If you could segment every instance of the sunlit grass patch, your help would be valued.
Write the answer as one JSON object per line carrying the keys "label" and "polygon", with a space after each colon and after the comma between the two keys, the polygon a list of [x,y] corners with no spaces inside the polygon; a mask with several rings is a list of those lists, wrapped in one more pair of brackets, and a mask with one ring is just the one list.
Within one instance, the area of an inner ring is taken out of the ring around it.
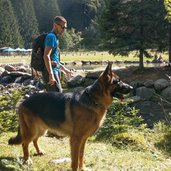
{"label": "sunlit grass patch", "polygon": [[[89,52],[62,52],[61,55],[61,61],[65,62],[88,61],[108,61],[106,60],[115,61],[139,61],[138,53],[134,52],[132,52],[127,56],[122,56],[118,55],[112,56],[114,55],[107,53],[109,52],[99,52],[95,51],[91,52],[91,51]],[[32,55],[20,56],[14,56],[10,55],[12,56],[0,56],[0,64],[8,64],[17,63],[30,64],[31,56]],[[163,53],[162,55],[163,59],[168,61],[168,55],[167,53]],[[144,57],[144,62],[149,61],[151,61],[155,58],[148,58]],[[153,51],[152,56],[154,56],[154,52]]]}
{"label": "sunlit grass patch", "polygon": [[[89,141],[86,145],[85,152],[85,161],[86,167],[90,168],[93,171],[127,171],[125,170],[132,171],[148,171],[146,170],[153,171],[151,170],[160,171],[166,171],[170,169],[171,165],[171,161],[159,151],[136,151],[128,149],[119,149],[112,145],[100,142],[95,142]],[[21,146],[9,146],[7,143],[8,139],[13,135],[16,135],[13,133],[2,133],[0,139],[0,147],[1,151],[0,158],[0,170],[4,169],[5,166],[5,171],[9,171],[12,167],[14,171],[18,170],[41,171],[70,171],[70,162],[66,162],[57,164],[52,163],[52,160],[58,159],[66,157],[70,157],[70,153],[69,140],[68,138],[60,139],[45,137],[41,137],[39,142],[42,148],[47,153],[43,156],[35,156],[35,149],[31,143],[30,146],[31,157],[33,161],[33,165],[31,166],[24,165],[20,165],[20,160],[22,156],[22,150]],[[5,165],[2,168],[2,162]]]}

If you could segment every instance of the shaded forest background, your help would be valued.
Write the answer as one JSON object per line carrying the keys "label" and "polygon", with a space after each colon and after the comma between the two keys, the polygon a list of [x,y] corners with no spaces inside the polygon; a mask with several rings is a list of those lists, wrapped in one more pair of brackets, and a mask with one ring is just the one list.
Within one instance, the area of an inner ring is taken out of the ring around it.
{"label": "shaded forest background", "polygon": [[53,18],[57,15],[62,15],[68,20],[68,28],[64,35],[60,39],[60,48],[65,51],[91,50],[103,50],[108,51],[113,54],[118,54],[125,55],[132,51],[136,50],[139,54],[141,64],[143,65],[143,56],[151,56],[148,50],[161,51],[168,51],[171,43],[170,36],[171,29],[168,14],[167,4],[167,0],[98,0],[38,0],[0,0],[0,47],[9,46],[13,48],[22,47],[27,48],[31,48],[31,42],[37,35],[44,32],[48,32],[51,30]]}

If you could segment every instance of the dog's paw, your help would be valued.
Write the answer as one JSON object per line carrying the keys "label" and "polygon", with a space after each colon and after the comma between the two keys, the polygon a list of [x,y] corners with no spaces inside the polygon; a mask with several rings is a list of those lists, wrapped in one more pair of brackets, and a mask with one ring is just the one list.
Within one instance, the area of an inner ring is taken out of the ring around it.
{"label": "dog's paw", "polygon": [[30,165],[34,164],[33,163],[30,157],[27,159],[25,159],[23,160],[23,164]]}
{"label": "dog's paw", "polygon": [[42,150],[41,150],[36,154],[40,156],[41,156],[45,154],[46,153]]}
{"label": "dog's paw", "polygon": [[85,167],[81,168],[80,167],[79,171],[92,171],[92,169]]}

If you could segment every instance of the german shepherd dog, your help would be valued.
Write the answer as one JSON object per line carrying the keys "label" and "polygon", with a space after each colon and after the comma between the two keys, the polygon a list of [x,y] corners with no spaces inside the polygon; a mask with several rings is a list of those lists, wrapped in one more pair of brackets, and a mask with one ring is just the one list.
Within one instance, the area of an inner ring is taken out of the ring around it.
{"label": "german shepherd dog", "polygon": [[61,133],[70,136],[71,157],[72,161],[71,163],[71,167],[73,171],[83,170],[83,160],[85,144],[88,137],[94,133],[102,124],[106,114],[108,107],[112,104],[113,97],[122,98],[124,94],[129,93],[132,87],[127,84],[123,83],[119,78],[112,70],[112,64],[109,62],[105,70],[94,83],[86,88],[82,91],[78,93],[60,93],[52,92],[35,94],[28,98],[22,103],[18,109],[19,117],[19,123],[18,134],[14,137],[10,138],[8,144],[13,145],[22,144],[23,152],[24,156],[24,160],[27,164],[31,164],[32,162],[30,158],[28,146],[32,140],[38,155],[42,155],[43,154],[38,145],[38,139],[48,130],[55,132],[59,135]]}

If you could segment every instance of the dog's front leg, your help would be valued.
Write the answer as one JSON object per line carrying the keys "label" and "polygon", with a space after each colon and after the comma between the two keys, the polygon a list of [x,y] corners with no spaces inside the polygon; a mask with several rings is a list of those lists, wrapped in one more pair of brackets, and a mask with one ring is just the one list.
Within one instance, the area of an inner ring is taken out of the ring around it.
{"label": "dog's front leg", "polygon": [[78,171],[79,162],[80,152],[82,142],[82,138],[78,136],[73,135],[73,137],[72,135],[70,139],[71,149],[71,155],[72,161],[71,165],[72,171]]}

